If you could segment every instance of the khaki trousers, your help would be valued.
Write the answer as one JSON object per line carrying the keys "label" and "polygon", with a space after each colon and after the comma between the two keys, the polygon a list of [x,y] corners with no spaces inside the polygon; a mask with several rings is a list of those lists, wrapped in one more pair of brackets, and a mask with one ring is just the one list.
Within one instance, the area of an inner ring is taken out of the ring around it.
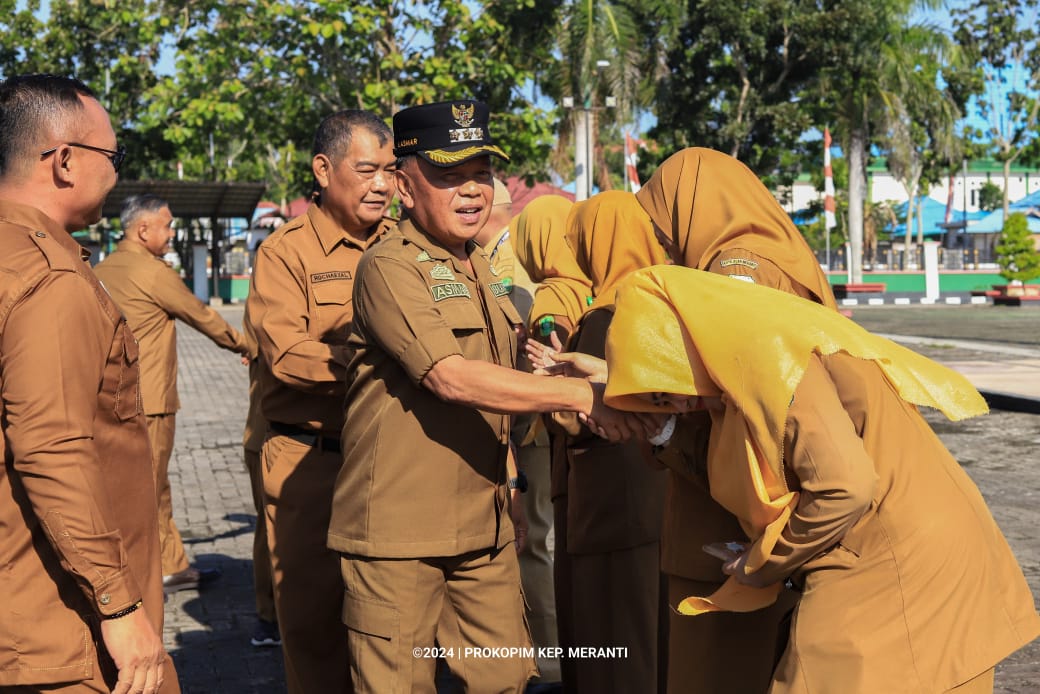
{"label": "khaki trousers", "polygon": [[[515,546],[512,542],[502,549],[489,549],[451,557],[411,559],[382,559],[343,554],[340,564],[345,594],[342,619],[348,626],[353,683],[357,694],[434,694],[435,657],[442,654],[466,691],[483,694],[522,692],[528,679],[536,672],[534,660],[518,649],[532,649],[524,614],[524,606]],[[454,616],[454,624],[447,623]]]}
{"label": "khaki trousers", "polygon": [[263,475],[261,469],[261,453],[244,448],[244,460],[250,479],[253,502],[256,513],[256,521],[252,551],[254,587],[256,611],[259,618],[269,622],[275,622],[277,618],[273,592],[273,582],[270,553],[267,536],[267,527],[263,493]]}
{"label": "khaki trousers", "polygon": [[175,414],[150,415],[146,417],[152,456],[152,467],[157,499],[162,575],[167,576],[184,570],[189,567],[181,536],[173,518],[171,489],[168,474],[168,468],[175,437]]}
{"label": "khaki trousers", "polygon": [[287,688],[290,694],[340,694],[351,691],[347,631],[340,619],[343,602],[343,587],[339,570],[339,555],[326,547],[334,484],[342,463],[339,452],[326,452],[273,432],[268,435],[261,452],[265,509],[275,602],[285,663]]}
{"label": "khaki trousers", "polygon": [[[553,579],[553,562],[547,540],[553,525],[553,508],[550,496],[550,448],[546,446],[529,445],[518,448],[518,467],[525,472],[528,480],[528,490],[523,496],[524,509],[528,525],[528,534],[525,549],[518,555],[522,584],[527,603],[527,617],[534,646],[538,648],[555,647],[559,645],[557,630],[555,595]],[[559,682],[561,678],[559,658],[547,656],[543,650],[536,660],[540,675],[537,682]]]}
{"label": "khaki trousers", "polygon": [[[687,617],[671,609],[669,641],[668,694],[761,694],[769,689],[773,671],[785,647],[789,628],[788,615],[797,602],[798,593],[785,589],[772,607],[748,613],[719,612]],[[711,595],[722,583],[695,581],[676,576],[668,576],[669,605],[673,607],[686,597]]]}

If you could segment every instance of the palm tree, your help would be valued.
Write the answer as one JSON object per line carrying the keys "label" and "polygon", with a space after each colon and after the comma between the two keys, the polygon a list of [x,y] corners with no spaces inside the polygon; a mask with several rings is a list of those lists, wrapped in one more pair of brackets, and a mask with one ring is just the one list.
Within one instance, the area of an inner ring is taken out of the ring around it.
{"label": "palm tree", "polygon": [[[599,143],[600,115],[607,114],[621,124],[634,123],[638,109],[649,104],[652,93],[647,87],[663,68],[663,47],[667,38],[678,26],[677,18],[681,13],[676,3],[665,0],[653,0],[639,4],[614,0],[573,0],[564,5],[556,43],[560,54],[559,73],[553,77],[574,100],[573,118],[561,124],[558,154],[562,154],[578,136],[588,137],[595,145],[593,159],[597,183],[602,191],[612,187],[602,147]],[[604,108],[607,95],[614,98],[613,112]]]}
{"label": "palm tree", "polygon": [[883,94],[893,92],[892,75],[900,73],[900,67],[911,63],[906,60],[892,61],[904,48],[912,52],[916,47],[899,44],[908,37],[903,27],[909,26],[911,11],[919,7],[934,8],[942,4],[939,0],[872,0],[868,2],[837,2],[827,14],[828,33],[821,41],[821,49],[830,55],[829,66],[823,70],[823,90],[838,122],[843,148],[849,160],[849,200],[848,221],[852,283],[861,283],[864,228],[864,207],[866,199],[866,163],[872,125],[882,121]]}

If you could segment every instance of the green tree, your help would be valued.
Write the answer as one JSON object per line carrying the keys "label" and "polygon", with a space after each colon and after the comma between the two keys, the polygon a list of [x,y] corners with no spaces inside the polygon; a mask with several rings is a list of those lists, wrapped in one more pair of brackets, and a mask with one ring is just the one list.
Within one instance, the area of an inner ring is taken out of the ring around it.
{"label": "green tree", "polygon": [[995,248],[1001,276],[1010,281],[1028,281],[1040,276],[1040,252],[1037,251],[1035,242],[1029,230],[1027,217],[1022,213],[1016,212],[1007,217],[1002,232],[998,238]]}
{"label": "green tree", "polygon": [[952,12],[956,24],[955,38],[982,68],[986,87],[983,96],[978,99],[978,108],[988,124],[983,135],[989,140],[993,156],[1003,164],[1003,209],[1006,218],[1009,210],[1008,187],[1011,166],[1037,139],[1037,126],[1040,112],[1040,35],[1037,31],[1039,0],[975,0],[969,4]]}
{"label": "green tree", "polygon": [[821,35],[816,49],[826,56],[818,91],[821,107],[836,116],[836,129],[849,162],[849,192],[848,225],[851,251],[850,256],[852,282],[862,282],[862,257],[866,195],[866,166],[872,131],[883,119],[883,94],[895,92],[893,78],[906,68],[914,69],[917,60],[907,59],[907,53],[914,56],[920,45],[906,40],[915,36],[907,31],[912,10],[922,6],[933,8],[939,4],[933,0],[918,3],[911,0],[871,0],[867,2],[851,2],[837,0],[826,12],[827,29]]}
{"label": "green tree", "polygon": [[959,141],[955,134],[955,126],[963,112],[963,96],[945,86],[944,67],[959,62],[959,54],[943,33],[928,25],[912,25],[903,28],[898,42],[880,47],[885,56],[882,62],[886,70],[881,81],[881,108],[877,141],[886,157],[887,168],[902,185],[910,201],[906,211],[906,248],[912,247],[913,217],[917,216],[917,243],[923,240],[919,191],[922,184],[937,183],[960,157]]}
{"label": "green tree", "polygon": [[686,16],[674,45],[667,55],[667,75],[659,82],[656,95],[658,123],[650,134],[664,145],[666,153],[690,146],[703,146],[723,151],[741,160],[771,184],[790,183],[807,151],[802,136],[813,124],[813,115],[802,100],[806,89],[815,82],[823,56],[815,50],[815,36],[826,29],[818,3],[812,0],[746,0],[689,0]]}
{"label": "green tree", "polygon": [[984,211],[991,212],[999,208],[1003,205],[1004,191],[997,185],[990,181],[986,181],[979,189],[979,208]]}

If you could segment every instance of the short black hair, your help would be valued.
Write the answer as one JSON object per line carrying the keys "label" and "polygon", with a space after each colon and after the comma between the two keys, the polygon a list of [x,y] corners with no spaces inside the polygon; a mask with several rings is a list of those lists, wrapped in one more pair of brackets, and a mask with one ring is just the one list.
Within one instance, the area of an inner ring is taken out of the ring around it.
{"label": "short black hair", "polygon": [[381,146],[392,140],[393,136],[391,129],[379,116],[370,111],[354,109],[345,109],[332,114],[324,118],[317,128],[312,149],[312,157],[321,154],[326,155],[333,163],[337,163],[345,154],[350,144],[353,133],[356,128],[363,128],[376,136]]}
{"label": "short black hair", "polygon": [[73,119],[81,117],[83,107],[80,97],[96,98],[94,92],[79,80],[50,74],[31,74],[11,77],[0,83],[0,178],[5,178],[28,166],[33,157],[52,143],[44,142],[45,138],[64,131]]}

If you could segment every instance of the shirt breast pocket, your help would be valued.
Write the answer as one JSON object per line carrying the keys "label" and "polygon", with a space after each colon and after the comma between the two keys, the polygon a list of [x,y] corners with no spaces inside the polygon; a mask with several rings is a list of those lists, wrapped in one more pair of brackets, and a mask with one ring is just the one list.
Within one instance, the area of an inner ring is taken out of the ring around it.
{"label": "shirt breast pocket", "polygon": [[455,335],[460,338],[482,333],[487,328],[483,316],[471,302],[456,299],[452,304],[439,307],[442,314]]}
{"label": "shirt breast pocket", "polygon": [[335,280],[312,285],[311,289],[317,311],[316,321],[318,333],[325,342],[334,343],[344,343],[349,335],[350,321],[352,314],[352,282],[343,280]]}
{"label": "shirt breast pocket", "polygon": [[115,395],[114,411],[117,418],[123,422],[134,418],[143,411],[140,389],[139,345],[127,324],[123,322],[121,326],[122,336],[122,344],[117,356],[118,361],[119,377]]}

